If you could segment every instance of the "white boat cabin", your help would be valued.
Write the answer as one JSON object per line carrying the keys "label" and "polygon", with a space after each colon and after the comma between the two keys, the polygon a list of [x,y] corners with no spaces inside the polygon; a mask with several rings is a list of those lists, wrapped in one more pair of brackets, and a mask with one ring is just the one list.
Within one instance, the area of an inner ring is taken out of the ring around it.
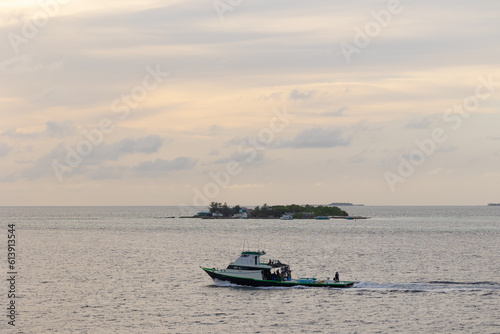
{"label": "white boat cabin", "polygon": [[265,251],[243,251],[240,256],[237,260],[229,264],[228,269],[238,269],[242,270],[249,269],[270,269],[271,267],[267,265],[260,262],[260,257],[265,254]]}

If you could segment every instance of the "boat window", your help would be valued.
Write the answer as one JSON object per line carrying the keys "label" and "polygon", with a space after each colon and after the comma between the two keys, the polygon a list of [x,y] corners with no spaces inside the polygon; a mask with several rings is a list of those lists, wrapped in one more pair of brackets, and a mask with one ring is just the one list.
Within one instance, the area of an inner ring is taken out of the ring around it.
{"label": "boat window", "polygon": [[247,269],[247,268],[240,266],[230,265],[226,268],[228,269],[243,270]]}

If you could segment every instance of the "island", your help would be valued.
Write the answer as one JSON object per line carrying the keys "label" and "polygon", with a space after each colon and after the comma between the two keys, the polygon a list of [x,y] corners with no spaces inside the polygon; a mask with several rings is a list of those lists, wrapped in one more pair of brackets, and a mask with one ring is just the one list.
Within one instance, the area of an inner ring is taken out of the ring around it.
{"label": "island", "polygon": [[330,206],[364,206],[364,204],[355,204],[347,202],[334,202],[327,205]]}
{"label": "island", "polygon": [[346,218],[349,216],[347,212],[337,207],[322,205],[299,205],[295,204],[287,205],[275,205],[271,206],[266,204],[252,208],[243,207],[239,205],[232,207],[228,206],[226,203],[212,202],[206,211],[199,212],[193,217],[208,219],[228,219],[233,218],[247,219],[251,218],[262,219],[318,219],[341,218]]}

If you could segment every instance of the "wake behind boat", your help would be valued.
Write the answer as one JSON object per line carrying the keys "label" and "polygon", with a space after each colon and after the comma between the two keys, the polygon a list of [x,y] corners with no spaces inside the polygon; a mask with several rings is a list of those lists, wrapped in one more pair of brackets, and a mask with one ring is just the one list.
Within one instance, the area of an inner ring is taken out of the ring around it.
{"label": "wake behind boat", "polygon": [[284,287],[299,286],[346,288],[354,285],[354,281],[338,281],[338,272],[334,279],[301,278],[293,279],[289,265],[282,263],[278,260],[270,260],[266,263],[261,263],[260,257],[266,253],[263,251],[243,251],[237,260],[229,264],[226,269],[221,269],[201,267],[211,278],[230,282],[234,284],[257,287],[262,287],[277,286]]}

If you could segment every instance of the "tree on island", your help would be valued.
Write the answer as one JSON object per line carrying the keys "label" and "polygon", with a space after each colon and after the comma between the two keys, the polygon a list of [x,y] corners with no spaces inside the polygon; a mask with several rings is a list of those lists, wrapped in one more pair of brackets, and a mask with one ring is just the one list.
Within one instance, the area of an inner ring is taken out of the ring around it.
{"label": "tree on island", "polygon": [[230,217],[236,213],[240,212],[241,207],[238,205],[232,208],[228,206],[226,202],[224,204],[216,202],[211,202],[210,207],[209,205],[209,210],[212,214],[221,215],[224,217]]}
{"label": "tree on island", "polygon": [[[294,214],[294,218],[303,218],[307,216],[307,213],[311,213],[312,217],[325,216],[348,216],[348,213],[337,207],[320,205],[318,206],[308,205],[303,206],[295,204],[287,205],[280,205],[270,206],[266,204],[255,207],[250,213],[250,218],[278,218],[286,214]],[[209,207],[210,212],[213,214],[219,214],[225,217],[229,217],[240,212],[241,208],[238,204],[232,208],[223,203],[212,202]]]}
{"label": "tree on island", "polygon": [[221,203],[213,202],[212,201],[209,207],[209,211],[213,214],[214,213],[218,213],[220,212],[220,208],[222,205]]}

